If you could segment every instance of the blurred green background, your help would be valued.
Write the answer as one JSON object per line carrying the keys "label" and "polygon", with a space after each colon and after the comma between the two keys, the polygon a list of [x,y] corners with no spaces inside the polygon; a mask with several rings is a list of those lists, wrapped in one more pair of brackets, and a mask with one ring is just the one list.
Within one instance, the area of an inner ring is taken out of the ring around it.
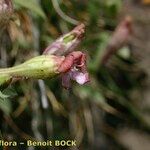
{"label": "blurred green background", "polygon": [[[46,47],[59,36],[72,30],[77,22],[83,22],[86,26],[85,36],[79,49],[87,53],[88,59],[88,68],[91,78],[91,82],[83,86],[77,85],[75,82],[70,90],[63,89],[61,85],[61,80],[57,78],[50,80],[39,81],[35,80],[28,80],[20,81],[12,85],[0,93],[0,133],[1,139],[9,140],[24,141],[28,139],[44,140],[48,139],[53,140],[70,139],[77,140],[78,147],[60,147],[60,149],[99,150],[142,150],[148,150],[150,146],[149,142],[150,138],[150,117],[149,119],[150,107],[149,66],[148,56],[150,56],[148,50],[149,46],[146,42],[150,38],[148,34],[150,31],[148,27],[150,24],[150,15],[148,3],[140,1],[129,0],[125,1],[119,0],[55,0],[13,0],[14,8],[14,19],[9,24],[6,30],[1,37],[1,54],[0,67],[9,67],[23,62],[28,59],[41,54]],[[99,61],[102,53],[105,49],[116,27],[119,23],[127,15],[133,16],[133,26],[134,32],[129,42],[113,56],[112,56],[108,66],[100,66]],[[28,147],[17,147],[11,149],[31,149]],[[32,149],[45,149],[33,147]],[[66,16],[70,16],[69,20]],[[10,149],[3,147],[2,149]],[[70,18],[75,18],[71,21]]]}

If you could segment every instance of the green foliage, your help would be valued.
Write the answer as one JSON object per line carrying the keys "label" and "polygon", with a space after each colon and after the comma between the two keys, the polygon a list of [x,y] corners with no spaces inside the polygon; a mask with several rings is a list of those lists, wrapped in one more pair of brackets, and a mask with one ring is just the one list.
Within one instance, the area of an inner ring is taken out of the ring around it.
{"label": "green foliage", "polygon": [[10,113],[12,110],[11,106],[11,102],[9,98],[11,93],[8,94],[10,95],[5,94],[0,91],[0,109],[6,114],[10,114]]}
{"label": "green foliage", "polygon": [[46,17],[43,10],[42,10],[40,5],[39,4],[36,0],[30,0],[26,1],[22,0],[14,0],[14,2],[16,5],[16,7],[21,9],[21,7],[28,9],[32,12],[33,12],[33,16],[38,16],[42,18],[43,19],[47,18]]}

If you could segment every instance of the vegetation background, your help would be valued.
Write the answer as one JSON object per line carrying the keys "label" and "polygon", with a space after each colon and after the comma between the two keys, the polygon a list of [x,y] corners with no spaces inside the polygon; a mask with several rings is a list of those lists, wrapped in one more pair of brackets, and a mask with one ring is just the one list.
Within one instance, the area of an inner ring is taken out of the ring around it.
{"label": "vegetation background", "polygon": [[[12,85],[0,93],[0,133],[1,139],[9,140],[24,141],[28,139],[44,140],[49,139],[55,140],[68,139],[75,139],[78,143],[78,148],[73,148],[62,147],[59,149],[102,150],[148,150],[150,146],[150,90],[150,63],[149,59],[150,53],[149,49],[150,31],[149,27],[150,23],[150,12],[149,7],[150,1],[143,0],[81,0],[17,0],[13,0],[14,10],[14,18],[9,23],[6,30],[0,37],[1,41],[0,48],[0,67],[9,67],[23,62],[28,59],[41,54],[46,47],[59,36],[70,31],[74,27],[77,22],[83,22],[86,26],[86,33],[79,49],[84,50],[88,56],[88,66],[91,78],[91,82],[87,85],[81,86],[74,84],[70,90],[66,90],[62,88],[60,79],[56,78],[51,80],[44,80],[44,82],[35,80],[28,80],[20,81]],[[107,45],[116,27],[119,23],[126,15],[130,15],[133,19],[133,33],[128,43],[116,52],[110,59],[107,66],[102,66],[99,64],[102,52],[105,51]],[[13,149],[43,149],[32,147],[19,147]],[[10,148],[0,147],[5,150]],[[75,20],[69,19],[74,18]]]}

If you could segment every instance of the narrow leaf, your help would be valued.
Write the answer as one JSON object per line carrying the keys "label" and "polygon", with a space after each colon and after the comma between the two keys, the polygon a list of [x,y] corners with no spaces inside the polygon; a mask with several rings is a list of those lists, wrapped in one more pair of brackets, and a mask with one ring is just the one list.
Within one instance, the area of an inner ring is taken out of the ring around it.
{"label": "narrow leaf", "polygon": [[14,0],[14,2],[15,4],[28,9],[35,13],[37,15],[44,19],[46,18],[46,17],[41,7],[36,1],[32,0],[24,1],[26,0]]}

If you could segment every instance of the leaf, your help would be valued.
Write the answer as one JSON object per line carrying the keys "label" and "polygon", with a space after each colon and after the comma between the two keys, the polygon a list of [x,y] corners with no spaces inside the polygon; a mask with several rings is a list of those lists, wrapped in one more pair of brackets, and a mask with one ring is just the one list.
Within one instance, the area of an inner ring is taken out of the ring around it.
{"label": "leaf", "polygon": [[0,100],[0,108],[5,114],[9,114],[10,113],[12,108],[11,107],[11,102],[7,99],[3,100]]}
{"label": "leaf", "polygon": [[37,14],[35,15],[37,15],[44,19],[46,18],[45,14],[42,9],[40,5],[38,4],[39,3],[34,0],[27,0],[29,1],[21,0],[14,0],[14,3],[17,5],[28,9],[35,13]]}
{"label": "leaf", "polygon": [[9,114],[11,111],[11,103],[9,99],[8,101],[8,97],[10,96],[3,94],[0,90],[0,108],[5,114]]}
{"label": "leaf", "polygon": [[3,90],[3,94],[7,95],[7,98],[12,98],[18,95],[16,91],[13,87],[9,86],[11,87],[5,88],[7,89]]}
{"label": "leaf", "polygon": [[3,100],[8,98],[10,96],[3,94],[0,90],[0,100]]}
{"label": "leaf", "polygon": [[114,7],[116,8],[116,11],[120,10],[120,9],[122,5],[121,0],[106,0],[106,4],[109,8]]}
{"label": "leaf", "polygon": [[116,16],[121,9],[122,4],[121,0],[106,0],[106,11],[107,15],[111,17]]}
{"label": "leaf", "polygon": [[0,108],[4,113],[8,115],[11,111],[12,109],[11,102],[11,98],[15,97],[17,94],[17,92],[15,91],[16,90],[11,87],[8,87],[10,88],[6,88],[5,90],[2,91],[4,92],[0,91]]}
{"label": "leaf", "polygon": [[105,53],[105,50],[107,45],[110,38],[110,35],[106,32],[101,32],[101,34],[99,38],[100,40],[100,44],[98,44],[98,46],[94,59],[90,60],[92,61],[89,65],[90,70],[95,71],[99,70],[100,63],[104,53]]}

